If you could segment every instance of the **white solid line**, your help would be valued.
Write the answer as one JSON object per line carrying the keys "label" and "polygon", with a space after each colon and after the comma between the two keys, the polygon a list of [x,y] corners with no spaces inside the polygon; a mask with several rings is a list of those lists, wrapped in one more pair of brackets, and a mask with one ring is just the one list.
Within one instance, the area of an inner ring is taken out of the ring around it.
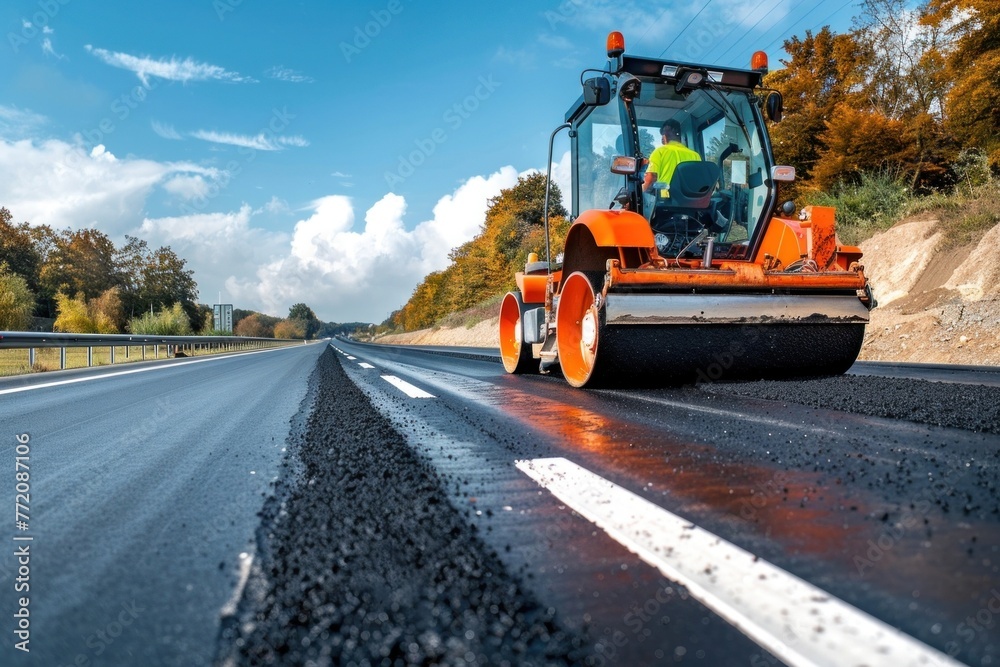
{"label": "white solid line", "polygon": [[395,376],[389,375],[383,375],[382,378],[402,391],[412,398],[435,398],[435,396],[420,389],[411,384],[406,382]]}
{"label": "white solid line", "polygon": [[245,552],[240,554],[240,560],[238,578],[237,584],[232,593],[229,599],[220,612],[221,616],[225,618],[236,614],[238,609],[238,605],[243,593],[250,574],[253,560],[253,555]]}
{"label": "white solid line", "polygon": [[366,362],[361,362],[360,361],[359,366],[366,369],[371,369],[375,368],[374,366]]}
{"label": "white solid line", "polygon": [[289,349],[297,346],[288,346],[280,348],[209,357],[163,365],[152,366],[116,372],[50,382],[8,389],[0,390],[0,395],[16,393],[33,390],[115,377],[151,371],[168,369],[190,364],[200,363],[256,354],[265,353]]}
{"label": "white solid line", "polygon": [[796,667],[886,665],[911,667],[933,665],[960,666],[955,660],[799,578],[631,492],[563,458],[548,458],[515,462],[517,467],[570,507],[669,578],[687,588],[691,595],[785,663]]}

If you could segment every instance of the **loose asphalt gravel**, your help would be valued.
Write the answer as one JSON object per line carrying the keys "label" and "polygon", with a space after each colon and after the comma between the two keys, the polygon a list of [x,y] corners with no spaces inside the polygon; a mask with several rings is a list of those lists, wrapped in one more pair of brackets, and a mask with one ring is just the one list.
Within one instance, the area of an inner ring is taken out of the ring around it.
{"label": "loose asphalt gravel", "polygon": [[866,415],[990,433],[1000,433],[1000,387],[958,384],[884,377],[844,375],[836,377],[805,380],[765,380],[748,382],[705,384],[699,386],[706,391],[734,394],[769,400],[790,402],[814,407]]}
{"label": "loose asphalt gravel", "polygon": [[256,562],[235,616],[224,623],[219,642],[218,664],[372,665],[453,664],[526,665],[583,663],[585,640],[560,628],[554,610],[541,607],[476,534],[476,528],[452,508],[436,472],[414,452],[345,374],[335,353],[328,349],[320,359],[299,419],[305,421],[303,438],[293,443],[288,466],[261,515]]}

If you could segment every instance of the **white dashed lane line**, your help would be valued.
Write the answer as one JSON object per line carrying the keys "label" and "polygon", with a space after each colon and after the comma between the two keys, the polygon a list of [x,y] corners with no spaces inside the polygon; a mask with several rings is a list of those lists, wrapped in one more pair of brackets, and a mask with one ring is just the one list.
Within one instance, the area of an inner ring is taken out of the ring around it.
{"label": "white dashed lane line", "polygon": [[435,396],[407,382],[393,375],[381,375],[382,378],[405,393],[412,398],[435,398]]}
{"label": "white dashed lane line", "polygon": [[372,369],[376,368],[372,365],[365,362],[360,362],[359,365],[362,368],[368,369]]}
{"label": "white dashed lane line", "polygon": [[960,666],[953,659],[801,579],[629,491],[563,458],[547,458],[515,462],[517,467],[568,506],[672,580],[686,587],[691,595],[778,658],[795,667],[890,665],[898,667],[936,666]]}

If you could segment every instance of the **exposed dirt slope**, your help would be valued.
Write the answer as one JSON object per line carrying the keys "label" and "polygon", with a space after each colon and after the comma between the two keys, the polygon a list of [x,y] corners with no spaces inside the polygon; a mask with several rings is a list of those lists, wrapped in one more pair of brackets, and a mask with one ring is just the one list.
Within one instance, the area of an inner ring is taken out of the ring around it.
{"label": "exposed dirt slope", "polygon": [[[1000,225],[981,236],[978,243],[942,251],[943,235],[937,231],[938,223],[934,218],[919,217],[904,221],[863,243],[864,263],[880,306],[873,311],[861,358],[867,360],[986,365],[1000,365],[1000,251]],[[472,327],[438,328],[382,337],[379,341],[389,343],[498,347],[497,318],[493,317]]]}

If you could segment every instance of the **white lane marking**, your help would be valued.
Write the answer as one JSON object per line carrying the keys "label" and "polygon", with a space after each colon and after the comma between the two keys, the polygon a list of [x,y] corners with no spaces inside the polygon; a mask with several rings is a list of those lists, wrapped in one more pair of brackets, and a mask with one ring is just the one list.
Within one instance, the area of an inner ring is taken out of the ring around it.
{"label": "white lane marking", "polygon": [[693,405],[683,402],[657,398],[635,394],[629,394],[630,398],[661,405],[730,418],[734,418],[761,424],[789,428],[830,435],[842,435],[842,433],[829,429],[818,427],[803,427],[803,424],[774,418],[753,416],[742,412],[702,406]]}
{"label": "white lane marking", "polygon": [[807,667],[888,664],[896,666],[957,666],[962,664],[818,588],[562,457],[517,461],[516,466],[559,499],[672,580],[686,587],[690,594],[778,658],[791,665]]}
{"label": "white lane marking", "polygon": [[362,362],[358,364],[360,365],[359,366],[366,369],[371,369],[376,368],[372,365],[366,362]]}
{"label": "white lane marking", "polygon": [[382,378],[402,391],[412,398],[434,398],[436,397],[395,376],[389,375],[383,375]]}
{"label": "white lane marking", "polygon": [[350,355],[346,355],[346,357],[348,360],[352,360],[352,361],[356,360],[356,357]]}
{"label": "white lane marking", "polygon": [[298,349],[298,346],[288,346],[280,348],[233,354],[179,362],[166,365],[153,366],[110,373],[44,383],[22,387],[0,390],[0,395],[16,393],[33,390],[115,377],[158,370],[163,370],[191,364],[230,359],[234,357],[273,352],[290,349]]}
{"label": "white lane marking", "polygon": [[240,556],[238,580],[230,598],[221,610],[220,614],[223,618],[235,615],[238,609],[238,605],[242,596],[250,574],[254,555],[244,552]]}

